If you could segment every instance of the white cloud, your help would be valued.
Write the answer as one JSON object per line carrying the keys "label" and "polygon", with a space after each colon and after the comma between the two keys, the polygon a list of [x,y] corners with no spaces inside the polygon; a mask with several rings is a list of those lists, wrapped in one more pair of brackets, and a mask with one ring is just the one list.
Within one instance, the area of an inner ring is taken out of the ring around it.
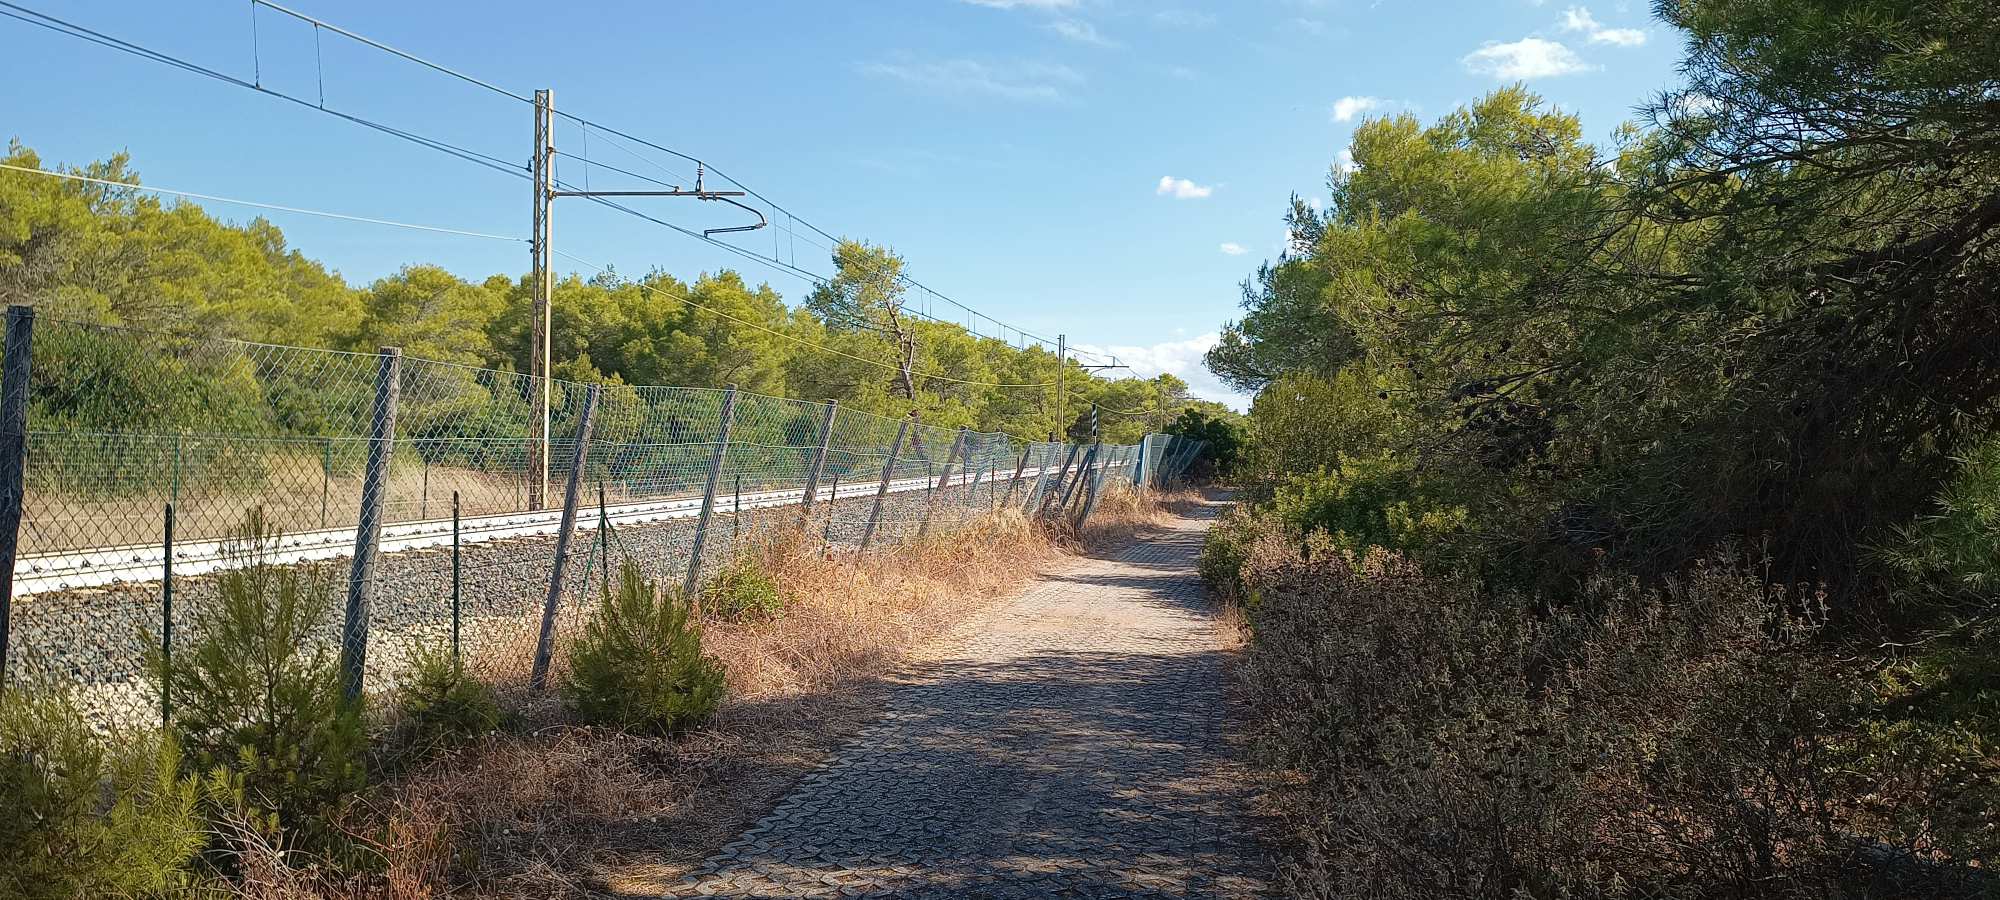
{"label": "white cloud", "polygon": [[947,94],[976,94],[1023,101],[1060,101],[1068,97],[1068,89],[1083,82],[1082,75],[1062,64],[1028,61],[992,63],[969,59],[951,59],[932,61],[870,62],[859,67],[863,73],[906,83],[933,92]]}
{"label": "white cloud", "polygon": [[[1350,174],[1358,169],[1353,153],[1351,148],[1344,148],[1338,154],[1333,168],[1335,173],[1343,175]],[[1315,204],[1314,208],[1317,209],[1318,198],[1316,197],[1311,201]]]}
{"label": "white cloud", "polygon": [[1214,25],[1217,21],[1217,17],[1208,13],[1178,9],[1169,9],[1155,12],[1152,17],[1154,22],[1162,26],[1188,28],[1200,28]]}
{"label": "white cloud", "polygon": [[1170,196],[1176,199],[1196,199],[1207,198],[1213,194],[1215,187],[1200,185],[1188,179],[1163,176],[1156,185],[1156,196]]}
{"label": "white cloud", "polygon": [[1467,71],[1490,75],[1503,80],[1520,80],[1564,75],[1594,70],[1595,67],[1585,62],[1562,43],[1530,37],[1509,43],[1489,43],[1461,59]]}
{"label": "white cloud", "polygon": [[1614,29],[1603,29],[1592,33],[1588,39],[1593,43],[1603,43],[1626,47],[1642,46],[1647,40],[1647,34],[1639,29],[1623,28]]}
{"label": "white cloud", "polygon": [[1130,368],[1131,375],[1141,378],[1151,378],[1163,373],[1173,374],[1189,384],[1191,393],[1200,398],[1225,403],[1238,410],[1246,409],[1250,398],[1223,385],[1202,363],[1203,355],[1220,341],[1220,334],[1212,332],[1192,338],[1159,343],[1148,346],[1103,346],[1077,345],[1076,349],[1091,353],[1114,355]]}
{"label": "white cloud", "polygon": [[1220,252],[1227,255],[1236,256],[1247,254],[1248,249],[1242,245],[1234,242],[1225,242],[1219,245]]}
{"label": "white cloud", "polygon": [[1070,19],[1058,19],[1049,23],[1047,27],[1060,36],[1072,41],[1104,47],[1115,47],[1116,43],[1102,36],[1091,23]]}
{"label": "white cloud", "polygon": [[1345,96],[1335,101],[1332,108],[1332,119],[1337,122],[1348,122],[1360,115],[1385,105],[1387,101],[1371,96]]}
{"label": "white cloud", "polygon": [[1560,27],[1563,31],[1584,33],[1590,43],[1629,47],[1643,45],[1647,39],[1646,32],[1631,28],[1607,28],[1597,21],[1587,8],[1579,6],[1567,9]]}

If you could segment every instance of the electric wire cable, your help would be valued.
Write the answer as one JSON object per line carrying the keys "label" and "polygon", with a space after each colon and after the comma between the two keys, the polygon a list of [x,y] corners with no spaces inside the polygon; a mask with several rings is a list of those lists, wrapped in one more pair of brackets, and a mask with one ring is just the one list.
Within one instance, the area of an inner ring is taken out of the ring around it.
{"label": "electric wire cable", "polygon": [[446,234],[520,243],[531,243],[525,238],[440,226],[435,226],[261,202],[92,177],[73,173],[39,169],[0,163],[1,170],[94,184],[141,192],[238,205],[268,210]]}
{"label": "electric wire cable", "polygon": [[[261,63],[254,14],[259,5],[283,14],[484,89],[532,105],[533,99],[343,28],[264,0],[250,0],[253,17],[253,52],[259,80],[250,81],[5,0],[0,1],[0,15],[300,105],[512,176],[529,179],[527,166],[338,110],[261,84]],[[837,237],[701,159],[566,111],[550,110],[557,116],[698,165],[785,216],[792,226],[802,225],[829,241],[839,242]],[[603,204],[732,252],[743,258],[778,267],[817,283],[825,283],[825,277],[801,268],[722,241],[616,203]],[[986,315],[902,273],[895,278],[974,317],[983,319],[1005,330],[1045,345],[1058,342]],[[907,310],[913,315],[938,323],[959,324],[918,310]],[[1069,354],[1096,359],[1107,358],[1094,352],[1070,349]],[[668,186],[665,182],[621,170],[623,174]],[[602,162],[584,159],[586,163],[611,168]],[[833,249],[806,237],[808,244]]]}
{"label": "electric wire cable", "polygon": [[294,103],[507,174],[527,178],[527,167],[509,161],[321,105],[308,100],[159,51],[4,0],[0,0],[0,15],[9,18],[195,74]]}
{"label": "electric wire cable", "polygon": [[[250,0],[253,16],[253,46],[255,42],[254,11],[259,5],[311,25],[317,30],[323,28],[368,46],[510,99],[533,105],[533,98],[339,26],[266,0]],[[831,252],[840,239],[699,157],[694,156],[563,110],[551,109],[552,114],[575,122],[586,130],[592,128],[698,165],[763,203],[773,211],[783,213],[793,226],[802,225],[831,243],[821,245],[807,237],[808,243]],[[1010,330],[1021,336],[1045,345],[1059,342],[994,318],[928,286],[906,274],[898,274],[899,280],[974,317],[985,319],[1004,331]],[[913,314],[940,323],[959,324],[912,309]],[[1093,352],[1071,350],[1074,355],[1102,360],[1108,357]],[[621,170],[616,171],[666,186],[676,186]],[[645,160],[673,177],[682,177],[650,160]],[[643,160],[642,156],[620,146],[621,151]],[[608,167],[600,161],[584,159],[585,163]],[[777,262],[775,250],[771,262]]]}

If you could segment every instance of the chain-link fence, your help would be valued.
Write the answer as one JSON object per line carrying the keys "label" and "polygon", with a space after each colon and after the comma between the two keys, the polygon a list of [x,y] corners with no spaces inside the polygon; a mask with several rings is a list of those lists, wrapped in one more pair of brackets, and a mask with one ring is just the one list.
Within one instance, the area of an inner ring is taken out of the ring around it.
{"label": "chain-link fence", "polygon": [[695,586],[760,542],[790,530],[834,553],[864,551],[947,534],[1003,509],[1080,523],[1103,492],[1172,480],[1197,450],[1191,442],[1153,434],[1138,446],[1045,444],[734,390],[549,382],[547,438],[541,439],[535,379],[519,374],[409,358],[247,343],[33,318],[10,312],[10,334],[32,335],[27,355],[7,346],[0,428],[21,439],[14,469],[0,451],[0,499],[18,497],[18,526],[0,501],[0,539],[14,537],[11,589],[2,594],[5,678],[66,684],[100,725],[143,722],[162,713],[143,671],[149,654],[187,645],[217,597],[217,574],[247,563],[246,527],[263,532],[256,551],[265,562],[316,568],[344,601],[318,638],[370,692],[390,687],[419,651],[448,648],[491,678],[537,677],[561,661],[562,646],[587,617],[598,584],[627,558],[665,586]]}

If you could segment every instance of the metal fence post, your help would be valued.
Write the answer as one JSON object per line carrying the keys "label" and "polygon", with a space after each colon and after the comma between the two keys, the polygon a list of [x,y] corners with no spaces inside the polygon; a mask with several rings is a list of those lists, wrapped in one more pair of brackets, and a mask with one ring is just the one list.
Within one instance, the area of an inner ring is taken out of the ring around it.
{"label": "metal fence post", "polygon": [[20,525],[24,513],[27,415],[32,366],[33,308],[14,304],[6,310],[4,361],[0,361],[0,583],[0,659],[0,688],[6,685],[6,670],[10,649],[11,604]]}
{"label": "metal fence post", "polygon": [[1084,526],[1095,505],[1102,487],[1105,476],[1111,466],[1108,458],[1104,465],[1100,467],[1092,478],[1086,490],[1076,521],[1076,526],[1080,532]]}
{"label": "metal fence post", "polygon": [[1052,501],[1057,495],[1062,493],[1072,465],[1074,464],[1081,449],[1079,445],[1069,444],[1062,465],[1056,474],[1054,482],[1042,494],[1040,505],[1040,510],[1045,516],[1050,506]]}
{"label": "metal fence post", "polygon": [[460,493],[453,490],[452,501],[452,573],[451,596],[452,630],[452,657],[455,667],[461,664],[462,578],[461,535],[461,510]]}
{"label": "metal fence post", "polygon": [[833,477],[832,486],[829,496],[829,503],[827,519],[823,531],[823,555],[830,547],[830,537],[834,519],[837,510],[838,492],[840,476],[837,471]]}
{"label": "metal fence post", "polygon": [[826,412],[820,431],[818,446],[809,464],[806,482],[801,504],[800,523],[802,529],[807,522],[816,499],[819,482],[822,476],[830,444],[831,432],[838,409],[838,400],[828,400]]}
{"label": "metal fence post", "polygon": [[319,527],[325,528],[327,523],[330,493],[330,479],[332,464],[332,442],[329,438],[323,440],[322,469],[322,493],[319,520]]}
{"label": "metal fence post", "polygon": [[1097,461],[1102,444],[1100,442],[1092,445],[1085,455],[1074,477],[1063,491],[1060,503],[1056,507],[1055,513],[1060,516],[1068,509],[1079,488],[1085,479],[1091,476],[1094,465]]}
{"label": "metal fence post", "polygon": [[555,550],[553,568],[543,611],[530,680],[530,689],[539,692],[544,688],[553,653],[555,620],[563,589],[570,545],[573,536],[581,486],[600,388],[591,384],[587,393],[575,441]]}
{"label": "metal fence post", "polygon": [[1013,497],[1026,467],[1034,446],[1033,442],[1028,442],[1025,446],[1009,484],[1004,504],[1011,505]]}
{"label": "metal fence post", "polygon": [[918,534],[918,541],[923,539],[928,535],[939,495],[946,489],[951,478],[954,464],[964,449],[969,431],[962,425],[949,450],[939,480],[929,492],[926,502],[925,513]]}
{"label": "metal fence post", "polygon": [[891,447],[881,478],[869,519],[863,533],[859,549],[865,553],[872,541],[872,537],[878,525],[884,501],[890,489],[890,484],[901,448],[909,434],[912,423],[916,421],[916,414],[914,410],[901,423],[895,443]]}
{"label": "metal fence post", "polygon": [[729,385],[724,396],[717,444],[711,460],[699,519],[691,548],[690,560],[683,586],[683,596],[693,598],[699,585],[701,558],[713,510],[716,490],[728,446],[736,399],[736,385]]}
{"label": "metal fence post", "polygon": [[369,445],[343,626],[341,657],[345,696],[350,703],[359,699],[363,688],[374,572],[392,457],[396,410],[400,391],[400,348],[384,347],[380,352]]}
{"label": "metal fence post", "polygon": [[1138,446],[1133,475],[1133,482],[1135,486],[1144,487],[1147,467],[1148,455],[1153,437],[1152,433],[1146,433],[1142,438]]}
{"label": "metal fence post", "polygon": [[173,631],[173,567],[175,511],[171,502],[164,506],[163,541],[161,659],[161,721],[163,730],[170,726],[172,706],[171,696]]}

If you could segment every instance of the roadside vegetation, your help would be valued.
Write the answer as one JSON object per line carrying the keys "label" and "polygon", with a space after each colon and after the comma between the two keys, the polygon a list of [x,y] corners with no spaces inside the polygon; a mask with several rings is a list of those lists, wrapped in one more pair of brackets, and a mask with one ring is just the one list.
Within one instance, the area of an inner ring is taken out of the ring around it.
{"label": "roadside vegetation", "polygon": [[874,714],[875,683],[968,616],[1074,550],[1120,542],[1157,523],[1163,499],[1120,488],[1103,494],[1087,529],[1039,525],[1015,512],[999,512],[954,532],[869,554],[829,553],[819,539],[790,529],[763,536],[688,599],[648,581],[633,564],[591,590],[593,611],[576,640],[563,645],[550,690],[483,680],[446,651],[424,651],[393,691],[346,700],[332,643],[342,585],[318,564],[273,564],[266,553],[283,538],[253,514],[235,540],[241,564],[217,574],[219,593],[170,656],[153,654],[148,678],[173,707],[169,731],[98,732],[58,685],[16,685],[0,700],[0,892],[25,898],[90,896],[279,898],[580,897],[665,886],[752,823],[803,774]]}
{"label": "roadside vegetation", "polygon": [[1289,849],[1284,887],[1297,896],[1352,898],[1968,898],[2000,895],[2000,307],[2000,8],[1991,3],[1848,0],[1660,0],[1655,11],[1685,41],[1684,86],[1664,92],[1606,148],[1584,141],[1577,120],[1520,87],[1499,90],[1427,124],[1406,113],[1361,125],[1324,208],[1293,198],[1291,251],[1247,282],[1243,310],[1207,363],[1255,396],[1248,448],[1233,472],[1251,501],[1213,529],[1201,568],[1218,593],[1244,608],[1251,632],[1243,672]]}

